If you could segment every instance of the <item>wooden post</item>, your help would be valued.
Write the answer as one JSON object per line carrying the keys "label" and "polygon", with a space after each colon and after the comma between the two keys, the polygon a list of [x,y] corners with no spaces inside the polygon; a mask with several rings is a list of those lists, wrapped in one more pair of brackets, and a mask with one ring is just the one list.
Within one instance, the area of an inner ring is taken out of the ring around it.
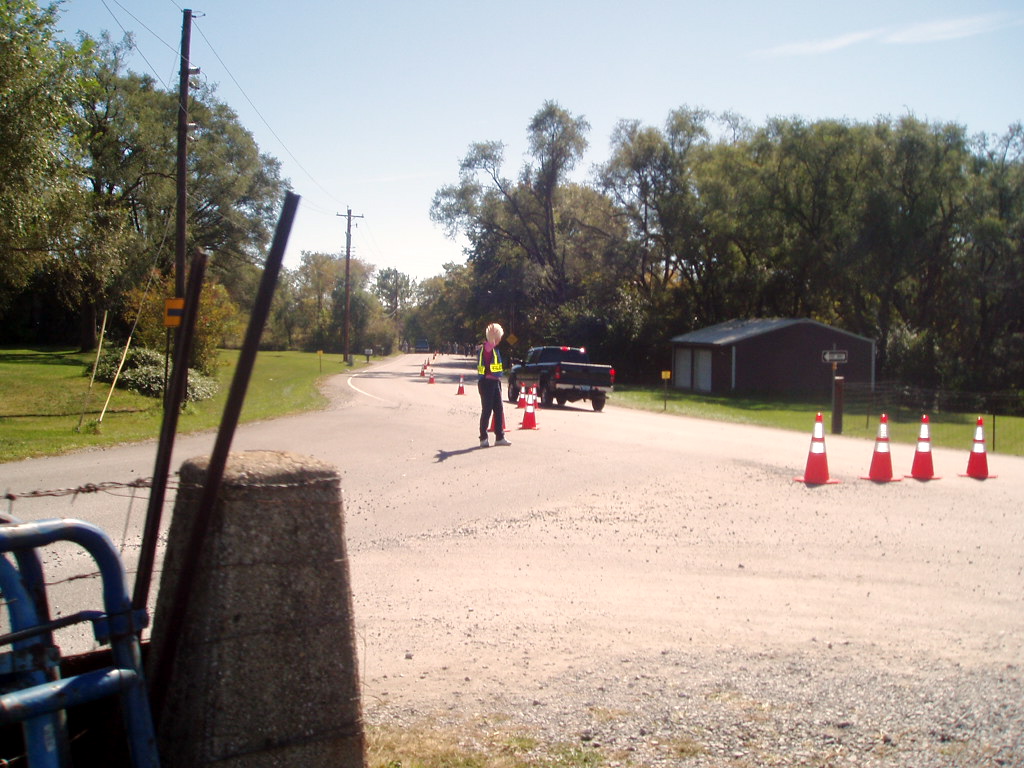
{"label": "wooden post", "polygon": [[842,435],[843,425],[844,395],[844,377],[838,376],[833,376],[833,404],[831,422],[831,428],[832,434],[838,435]]}

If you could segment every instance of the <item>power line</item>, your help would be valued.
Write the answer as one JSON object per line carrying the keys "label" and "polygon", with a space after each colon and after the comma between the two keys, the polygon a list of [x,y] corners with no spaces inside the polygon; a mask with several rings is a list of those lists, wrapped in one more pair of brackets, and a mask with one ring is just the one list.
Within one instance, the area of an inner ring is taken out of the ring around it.
{"label": "power line", "polygon": [[[178,49],[165,41],[160,36],[134,15],[117,0],[110,0],[115,4],[126,14],[132,18],[135,22],[171,51],[177,55]],[[154,65],[148,59],[142,49],[133,39],[132,47],[146,63],[152,73],[165,89],[170,90],[170,86],[161,76]],[[108,13],[125,35],[134,38],[132,32],[125,27],[111,9],[106,0],[100,0]]]}
{"label": "power line", "polygon": [[200,27],[196,25],[197,30],[209,46],[211,51],[242,95],[253,109],[259,118],[279,143],[284,150],[306,176],[322,191],[332,200],[340,203],[302,164],[277,133],[263,115],[234,76],[210,41]]}
{"label": "power line", "polygon": [[[200,34],[214,56],[240,93],[286,153],[307,178],[334,202],[340,204],[339,200],[311,174],[274,129],[241,85],[201,27],[197,22],[193,25]],[[178,49],[167,42],[130,11],[118,0],[109,0],[132,19],[138,26],[145,30],[176,55],[180,55]],[[138,44],[132,45],[146,63],[150,70],[167,91],[172,89],[141,50]],[[120,21],[108,4],[108,0],[101,0],[108,13],[126,35],[133,34]],[[314,208],[315,212],[325,216],[332,215],[329,210],[312,206],[307,198],[304,202],[304,209]],[[174,0],[169,1],[183,13],[183,8]],[[199,17],[193,14],[193,20]]]}

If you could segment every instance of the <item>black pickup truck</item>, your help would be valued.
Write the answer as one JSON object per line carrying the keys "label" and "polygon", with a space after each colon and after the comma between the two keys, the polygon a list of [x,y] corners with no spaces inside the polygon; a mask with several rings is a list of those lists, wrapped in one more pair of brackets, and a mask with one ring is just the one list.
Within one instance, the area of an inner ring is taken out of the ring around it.
{"label": "black pickup truck", "polygon": [[529,349],[525,361],[514,365],[509,372],[507,389],[509,402],[517,402],[521,388],[536,387],[543,407],[550,407],[554,401],[559,405],[580,400],[590,400],[595,411],[601,411],[605,405],[607,394],[613,390],[615,371],[610,365],[591,364],[584,348],[561,346],[542,346]]}

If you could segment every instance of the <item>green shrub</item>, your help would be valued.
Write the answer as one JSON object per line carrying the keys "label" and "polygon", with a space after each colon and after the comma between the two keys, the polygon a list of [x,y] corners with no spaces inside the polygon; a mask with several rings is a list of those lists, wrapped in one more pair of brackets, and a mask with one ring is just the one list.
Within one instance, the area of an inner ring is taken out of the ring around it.
{"label": "green shrub", "polygon": [[[154,350],[141,347],[134,347],[129,349],[122,370],[122,374],[133,369],[143,367],[159,367],[162,371],[164,364],[164,358],[163,354]],[[109,349],[103,352],[97,364],[96,380],[106,382],[112,382],[117,371],[123,349],[119,347]],[[86,367],[85,375],[91,375],[91,367]]]}
{"label": "green shrub", "polygon": [[158,367],[150,365],[145,365],[123,370],[118,382],[119,386],[146,396],[159,397],[163,394],[163,385],[164,371],[163,366]]}
{"label": "green shrub", "polygon": [[195,402],[212,398],[218,392],[219,386],[217,379],[203,374],[195,369],[189,369],[188,374],[185,398],[186,402]]}
{"label": "green shrub", "polygon": [[[130,349],[127,355],[118,380],[117,386],[149,397],[162,397],[164,390],[165,362],[163,354],[155,350],[139,347]],[[195,369],[189,368],[185,396],[185,402],[194,402],[208,399],[214,396],[219,389],[216,379],[204,375]],[[102,354],[97,365],[96,377],[97,381],[112,382],[116,373],[122,352],[122,349],[111,349]],[[86,367],[85,375],[91,375],[91,367]]]}

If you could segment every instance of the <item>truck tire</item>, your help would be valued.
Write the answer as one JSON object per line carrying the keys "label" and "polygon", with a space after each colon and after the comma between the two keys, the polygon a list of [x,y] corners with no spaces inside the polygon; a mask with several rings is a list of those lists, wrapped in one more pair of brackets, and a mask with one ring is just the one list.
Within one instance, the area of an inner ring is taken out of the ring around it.
{"label": "truck tire", "polygon": [[547,385],[544,385],[541,391],[541,403],[543,408],[551,408],[554,400],[554,392],[553,388]]}
{"label": "truck tire", "polygon": [[606,397],[603,393],[598,395],[595,395],[592,399],[592,406],[594,411],[598,412],[602,411],[605,405],[606,401]]}
{"label": "truck tire", "polygon": [[507,391],[507,398],[510,403],[517,403],[519,395],[519,388],[513,379],[508,382]]}

